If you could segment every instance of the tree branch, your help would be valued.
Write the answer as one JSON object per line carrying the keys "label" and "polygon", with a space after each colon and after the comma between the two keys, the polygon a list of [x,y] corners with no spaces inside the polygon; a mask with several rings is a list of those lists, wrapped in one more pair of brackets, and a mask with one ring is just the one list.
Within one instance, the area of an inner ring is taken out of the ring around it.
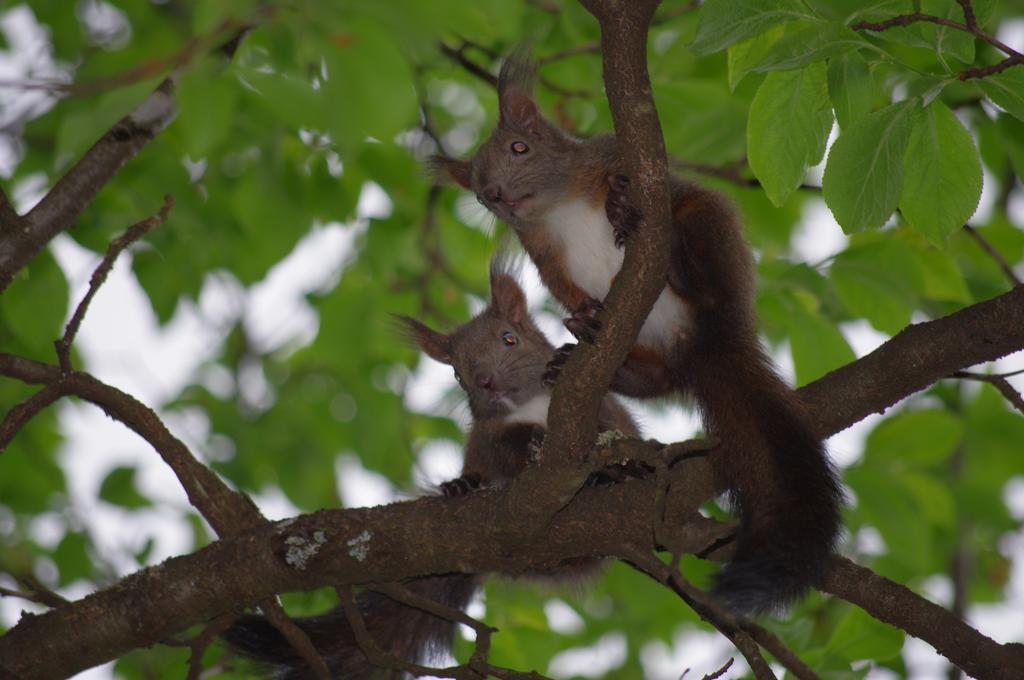
{"label": "tree branch", "polygon": [[[583,343],[571,354],[553,388],[548,420],[552,425],[547,432],[541,453],[540,475],[554,475],[554,465],[579,463],[591,450],[596,437],[598,406],[613,376],[631,348],[643,322],[663,288],[668,267],[670,216],[666,152],[647,71],[646,52],[648,28],[658,0],[637,0],[628,4],[586,0],[581,3],[600,22],[604,77],[621,158],[629,176],[631,198],[643,216],[636,238],[627,243],[624,263],[605,301],[610,312],[602,316],[604,327],[594,344]],[[543,526],[536,520],[552,515],[584,481],[573,476],[559,474],[551,479],[559,480],[554,493],[539,495],[525,507],[511,509],[511,516],[525,515],[528,524]],[[537,483],[531,476],[523,479],[524,484]]]}
{"label": "tree branch", "polygon": [[62,370],[69,373],[72,369],[70,359],[70,347],[93,297],[105,281],[117,258],[123,250],[156,226],[166,221],[168,214],[174,203],[173,196],[167,195],[164,199],[164,204],[158,213],[132,225],[120,236],[111,242],[104,257],[91,276],[88,292],[76,308],[66,327],[64,337],[54,342]]}
{"label": "tree branch", "polygon": [[911,325],[869,354],[828,374],[798,391],[819,433],[828,436],[858,422],[871,413],[881,413],[897,402],[966,367],[1000,358],[1024,347],[1024,285],[990,300],[976,304],[937,320]]}
{"label": "tree branch", "polygon": [[983,382],[987,382],[997,388],[1004,397],[1008,401],[1019,411],[1024,415],[1024,398],[1008,381],[1004,375],[994,375],[980,374],[963,371],[957,371],[950,376],[956,378]]}
{"label": "tree branch", "polygon": [[17,213],[2,188],[0,188],[0,237],[7,233],[15,230],[20,226],[21,218]]}
{"label": "tree branch", "polygon": [[111,128],[55,185],[45,197],[28,213],[23,217],[21,229],[0,235],[0,293],[4,290],[18,272],[59,233],[69,228],[84,208],[127,161],[133,157],[175,117],[173,95],[177,74],[167,78],[140,104]]}
{"label": "tree branch", "polygon": [[[16,274],[58,234],[69,228],[88,204],[128,160],[132,158],[175,118],[174,92],[180,72],[190,60],[183,57],[181,62],[135,109],[120,120],[98,140],[72,168],[57,182],[40,202],[18,221],[19,229],[0,229],[0,293],[8,286]],[[253,28],[250,23],[235,25],[227,22],[213,34],[220,37],[226,29],[234,31],[233,37],[218,47],[217,51],[230,57],[242,39]],[[10,219],[11,215],[0,205],[0,226]],[[264,9],[259,16],[264,17],[269,10]]]}
{"label": "tree branch", "polygon": [[775,680],[776,677],[761,654],[758,645],[743,631],[737,618],[683,578],[676,565],[668,566],[654,555],[639,548],[626,550],[625,558],[644,574],[671,589],[695,611],[704,620],[712,625],[742,653],[757,680]]}
{"label": "tree branch", "polygon": [[857,605],[879,620],[898,627],[930,644],[941,654],[973,677],[1000,680],[1024,677],[1024,645],[1000,644],[983,635],[943,608],[917,595],[907,588],[881,576],[842,557],[833,557],[823,580],[822,589]]}
{"label": "tree branch", "polygon": [[982,29],[977,24],[969,0],[957,0],[964,10],[966,24],[944,18],[919,12],[899,15],[881,22],[860,21],[850,27],[856,31],[867,30],[879,32],[898,26],[907,26],[921,22],[933,23],[968,33],[998,49],[1008,55],[1006,59],[992,66],[965,69],[957,75],[961,81],[976,78],[980,78],[997,73],[1017,64],[1024,64],[1024,55],[1018,52]]}
{"label": "tree branch", "polygon": [[998,265],[1013,286],[1018,286],[1022,285],[1022,281],[1018,278],[1009,264],[999,251],[981,234],[975,229],[969,225],[964,225],[963,229]]}
{"label": "tree branch", "polygon": [[213,472],[194,458],[184,443],[171,434],[156,413],[130,395],[103,383],[87,373],[73,371],[66,373],[56,366],[0,352],[0,374],[34,384],[57,385],[63,395],[73,395],[94,403],[112,417],[122,422],[150,443],[175,473],[185,490],[190,502],[222,537],[242,531],[264,521],[258,510],[248,497],[232,490]]}

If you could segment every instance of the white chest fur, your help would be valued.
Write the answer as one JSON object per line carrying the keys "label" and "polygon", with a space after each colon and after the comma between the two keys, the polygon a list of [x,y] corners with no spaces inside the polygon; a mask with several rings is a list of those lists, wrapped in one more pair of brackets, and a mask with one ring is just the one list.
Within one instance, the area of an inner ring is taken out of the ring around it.
{"label": "white chest fur", "polygon": [[[618,274],[624,259],[624,249],[616,248],[613,229],[602,206],[595,206],[583,199],[559,204],[544,217],[545,226],[561,245],[565,262],[571,279],[591,297],[602,301],[609,291],[612,279]],[[666,287],[661,293],[638,336],[638,344],[666,348],[688,329],[691,321],[690,309],[679,297]]]}
{"label": "white chest fur", "polygon": [[515,408],[508,414],[504,418],[505,422],[512,423],[520,423],[535,424],[547,428],[547,416],[550,403],[550,395],[546,393],[535,396],[523,404]]}

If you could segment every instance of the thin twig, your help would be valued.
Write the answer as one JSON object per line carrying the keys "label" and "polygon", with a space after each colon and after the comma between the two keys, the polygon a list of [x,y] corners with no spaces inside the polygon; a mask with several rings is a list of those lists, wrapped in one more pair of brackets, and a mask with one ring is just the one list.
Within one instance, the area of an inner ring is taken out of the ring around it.
{"label": "thin twig", "polygon": [[0,453],[2,453],[21,429],[34,417],[44,409],[66,394],[64,386],[58,381],[45,386],[34,394],[9,410],[0,424]]}
{"label": "thin twig", "polygon": [[465,668],[460,666],[449,668],[429,668],[400,659],[383,651],[372,637],[356,601],[354,589],[350,586],[336,588],[342,609],[359,648],[372,664],[379,667],[401,671],[418,677],[426,675],[458,679],[469,678],[464,672]]}
{"label": "thin twig", "polygon": [[[956,371],[950,377],[989,383],[996,387],[1005,398],[1019,411],[1024,415],[1024,398],[1008,381],[1004,375],[990,375],[973,373],[965,371]],[[1009,374],[1010,375],[1016,375],[1020,371]]]}
{"label": "thin twig", "polygon": [[331,680],[332,675],[325,661],[308,636],[295,622],[290,619],[276,599],[270,598],[260,603],[260,608],[267,620],[278,630],[291,646],[305,661],[318,680]]}
{"label": "thin twig", "polygon": [[804,662],[779,638],[775,634],[751,620],[741,620],[741,628],[748,633],[752,639],[774,656],[793,676],[802,680],[819,680],[819,676]]}
{"label": "thin twig", "polygon": [[453,47],[443,42],[439,42],[439,47],[442,53],[451,60],[460,65],[471,74],[493,87],[497,87],[497,78],[495,76],[475,62],[466,57],[464,53],[466,44],[459,48]]}
{"label": "thin twig", "polygon": [[962,227],[996,263],[1011,282],[1013,286],[1019,286],[1023,283],[1014,273],[1013,269],[999,251],[995,249],[987,239],[975,229],[969,225]]}
{"label": "thin twig", "polygon": [[726,673],[731,666],[732,666],[734,662],[734,658],[730,657],[723,666],[716,671],[710,674],[706,674],[702,680],[716,680]]}
{"label": "thin twig", "polygon": [[965,18],[965,23],[968,28],[972,30],[977,30],[977,24],[973,9],[970,0],[956,0],[961,5]]}
{"label": "thin twig", "polygon": [[199,680],[203,671],[202,658],[207,648],[225,631],[233,624],[238,617],[236,613],[227,613],[213,620],[197,635],[188,642],[188,647],[190,648],[189,669],[186,680]]}
{"label": "thin twig", "polygon": [[981,78],[999,72],[1017,64],[1024,64],[1024,55],[978,27],[969,0],[957,0],[964,9],[966,24],[933,15],[917,12],[896,16],[881,22],[862,21],[850,26],[854,31],[866,30],[881,32],[897,26],[906,26],[921,22],[929,22],[971,34],[998,49],[1008,55],[1006,59],[992,66],[966,69],[957,74],[961,81],[976,78]]}
{"label": "thin twig", "polygon": [[385,595],[397,602],[420,610],[445,620],[463,624],[473,629],[476,635],[475,648],[469,663],[470,667],[479,668],[486,666],[490,651],[492,635],[499,630],[470,616],[460,609],[448,606],[422,596],[397,583],[371,584],[370,589]]}
{"label": "thin twig", "polygon": [[175,203],[172,195],[165,195],[163,205],[157,214],[131,225],[123,234],[111,241],[104,257],[92,274],[88,291],[76,308],[66,327],[64,336],[54,342],[60,366],[64,372],[70,372],[72,368],[70,358],[70,349],[85,314],[92,299],[105,281],[117,257],[132,243],[136,241],[156,226],[166,221],[169,212]]}
{"label": "thin twig", "polygon": [[29,574],[22,574],[20,575],[14,575],[15,580],[25,589],[35,597],[37,601],[50,607],[55,609],[70,604],[70,601],[42,584],[33,576]]}
{"label": "thin twig", "polygon": [[635,546],[625,546],[621,554],[638,570],[673,590],[703,619],[713,626],[734,644],[743,655],[757,680],[775,679],[776,677],[761,654],[757,644],[753,640],[743,629],[740,621],[731,613],[683,578],[679,571],[666,565],[652,553]]}
{"label": "thin twig", "polygon": [[537,66],[543,66],[576,55],[588,53],[600,53],[600,43],[597,41],[592,41],[558,51],[541,58],[537,59]]}

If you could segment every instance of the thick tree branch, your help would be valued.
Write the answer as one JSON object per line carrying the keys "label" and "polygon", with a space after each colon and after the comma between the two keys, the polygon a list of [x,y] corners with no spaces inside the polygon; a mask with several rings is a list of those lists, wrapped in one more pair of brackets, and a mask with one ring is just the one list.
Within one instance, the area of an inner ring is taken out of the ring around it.
{"label": "thick tree branch", "polygon": [[21,219],[10,202],[5,192],[0,187],[0,239],[7,233],[17,230],[20,227]]}
{"label": "thick tree branch", "polygon": [[881,413],[897,402],[964,368],[1000,358],[1024,347],[1024,287],[1018,287],[998,297],[973,305],[948,316],[933,321],[911,325],[869,354],[798,390],[820,434],[827,436],[846,428],[872,413]]}
{"label": "thick tree branch", "polygon": [[[47,614],[26,617],[0,640],[0,665],[17,676],[32,668],[32,678],[63,678],[141,646],[153,644],[191,625],[261,601],[277,593],[335,585],[366,584],[455,571],[516,573],[553,567],[570,556],[614,555],[623,543],[650,534],[650,500],[654,482],[637,481],[606,488],[582,490],[573,503],[556,517],[545,535],[532,540],[495,532],[491,520],[497,512],[499,492],[486,490],[458,499],[428,498],[369,509],[320,511],[221,540],[189,556],[177,557],[127,577],[115,586]],[[688,459],[679,464],[673,476],[689,487],[711,478],[708,463],[702,459]],[[688,549],[694,551],[713,541],[713,533],[691,536]],[[707,497],[709,487],[694,496]],[[93,622],[83,629],[82,620]]]}
{"label": "thick tree branch", "polygon": [[581,3],[600,22],[604,77],[622,161],[631,180],[631,198],[643,216],[638,233],[627,245],[624,263],[605,301],[611,313],[601,316],[605,328],[592,345],[584,343],[572,353],[554,387],[548,421],[551,425],[545,438],[538,475],[523,476],[522,485],[535,485],[542,476],[557,487],[550,493],[531,495],[528,506],[510,508],[510,516],[526,516],[528,525],[538,526],[537,520],[552,515],[584,481],[573,474],[554,474],[553,466],[560,464],[574,466],[590,452],[596,437],[598,405],[613,376],[634,343],[637,333],[664,285],[669,255],[669,190],[665,147],[651,92],[646,59],[647,31],[658,0],[638,0],[626,4],[592,0]]}
{"label": "thick tree branch", "polygon": [[823,581],[823,590],[838,596],[862,608],[875,618],[898,627],[914,636],[927,641],[940,653],[973,677],[1001,680],[1024,677],[1024,644],[999,644],[975,630],[947,610],[922,598],[904,586],[883,577],[842,557],[834,557]]}
{"label": "thick tree branch", "polygon": [[83,209],[127,161],[133,157],[168,124],[172,121],[176,114],[173,97],[176,74],[166,79],[133,111],[119,121],[66,173],[37,205],[23,217],[20,229],[0,234],[0,293],[4,290],[18,272],[32,259],[59,233],[71,227]]}

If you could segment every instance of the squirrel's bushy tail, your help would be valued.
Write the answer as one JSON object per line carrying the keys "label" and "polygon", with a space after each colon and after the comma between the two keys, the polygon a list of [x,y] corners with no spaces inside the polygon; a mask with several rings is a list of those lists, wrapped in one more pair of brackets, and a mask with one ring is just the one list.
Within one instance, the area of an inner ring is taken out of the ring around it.
{"label": "squirrel's bushy tail", "polygon": [[739,613],[754,614],[778,611],[819,583],[840,531],[841,488],[823,445],[809,424],[795,393],[777,376],[752,332],[748,338],[735,337],[735,329],[715,329],[715,320],[710,320],[691,349],[679,380],[690,387],[702,411],[706,429],[721,438],[721,443],[711,456],[719,487],[727,490],[741,518],[734,559],[717,574],[714,591],[720,600]]}
{"label": "squirrel's bushy tail", "polygon": [[[369,632],[382,651],[403,660],[415,662],[438,655],[451,649],[456,623],[400,603],[380,593],[368,591],[358,595],[357,602]],[[373,666],[359,648],[344,613],[338,608],[322,615],[295,619],[296,623],[304,630],[329,667],[334,678],[399,678],[401,674]],[[305,662],[277,630],[262,616],[244,615],[221,636],[234,651],[273,668],[277,677],[283,680],[312,680],[314,675]],[[406,584],[409,590],[421,596],[453,608],[465,609],[477,586],[476,577],[460,574],[417,579]]]}

